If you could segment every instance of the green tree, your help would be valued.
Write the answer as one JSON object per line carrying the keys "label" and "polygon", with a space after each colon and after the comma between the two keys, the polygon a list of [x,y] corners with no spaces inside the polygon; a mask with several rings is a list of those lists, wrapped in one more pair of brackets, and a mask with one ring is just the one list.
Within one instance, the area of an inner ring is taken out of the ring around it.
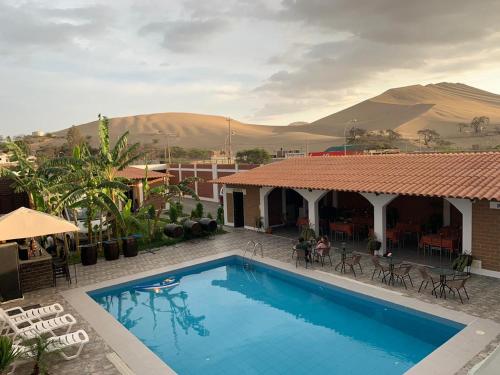
{"label": "green tree", "polygon": [[354,126],[352,126],[348,131],[346,135],[348,145],[349,144],[353,144],[358,142],[358,140],[365,136],[368,133],[365,129]]}
{"label": "green tree", "polygon": [[490,121],[489,117],[485,116],[482,116],[478,117],[474,117],[471,122],[470,125],[476,135],[480,133],[488,126]]}
{"label": "green tree", "polygon": [[417,132],[418,135],[421,136],[424,143],[427,147],[430,143],[438,140],[440,136],[436,131],[428,128],[424,129],[422,129]]}
{"label": "green tree", "polygon": [[238,151],[236,155],[236,161],[239,163],[260,164],[264,164],[269,162],[271,158],[270,154],[265,150],[261,148],[253,148],[255,149],[250,149]]}
{"label": "green tree", "polygon": [[110,181],[102,170],[102,162],[99,155],[95,156],[91,155],[86,145],[80,147],[75,147],[72,158],[67,159],[68,174],[58,187],[64,193],[59,202],[59,206],[71,208],[83,208],[86,212],[86,223],[88,231],[89,243],[94,243],[92,220],[99,214],[102,218],[102,213],[109,213],[116,220],[122,229],[124,226],[123,217],[122,217],[117,204],[110,195],[110,192],[115,191],[125,192],[129,187],[121,181]]}

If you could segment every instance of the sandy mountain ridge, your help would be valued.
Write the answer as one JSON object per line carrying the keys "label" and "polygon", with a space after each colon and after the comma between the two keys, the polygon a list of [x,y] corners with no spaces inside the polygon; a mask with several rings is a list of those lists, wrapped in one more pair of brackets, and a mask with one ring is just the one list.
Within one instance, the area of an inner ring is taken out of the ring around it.
{"label": "sandy mountain ridge", "polygon": [[[232,141],[234,150],[260,146],[273,151],[281,146],[303,148],[307,146],[309,150],[322,150],[328,146],[342,144],[344,128],[351,126],[351,121],[356,118],[356,126],[369,130],[394,129],[407,139],[416,139],[418,130],[426,128],[434,129],[444,138],[449,140],[460,147],[469,147],[473,144],[493,146],[500,143],[500,134],[478,137],[474,137],[468,131],[459,134],[457,124],[462,122],[469,123],[474,116],[488,116],[491,122],[490,129],[500,125],[500,95],[495,94],[458,83],[440,83],[425,85],[415,85],[390,89],[379,95],[311,123],[296,122],[288,126],[275,126],[248,124],[231,119]],[[177,134],[171,141],[172,145],[210,149],[222,149],[227,140],[228,130],[227,118],[222,116],[182,113],[159,113],[115,118],[110,121],[111,138],[115,139],[127,129],[130,133],[130,141],[162,147],[166,144],[166,133]],[[97,121],[77,126],[83,135],[91,137],[89,142],[95,145],[97,141]],[[54,133],[62,138],[42,141],[45,147],[52,142],[63,142],[67,129]]]}

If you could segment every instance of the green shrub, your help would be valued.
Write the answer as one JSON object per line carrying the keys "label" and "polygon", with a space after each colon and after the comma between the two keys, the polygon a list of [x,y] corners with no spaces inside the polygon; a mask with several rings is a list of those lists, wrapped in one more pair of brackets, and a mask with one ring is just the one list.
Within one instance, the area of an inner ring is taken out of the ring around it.
{"label": "green shrub", "polygon": [[197,218],[202,218],[204,214],[204,208],[202,203],[200,202],[198,202],[194,211]]}
{"label": "green shrub", "polygon": [[224,224],[224,210],[223,206],[219,206],[217,212],[217,219],[216,219],[219,225],[220,223],[220,225]]}
{"label": "green shrub", "polygon": [[207,218],[212,219],[213,219],[213,217],[211,213],[210,212],[207,214]]}
{"label": "green shrub", "polygon": [[179,216],[179,214],[178,209],[176,204],[171,204],[169,210],[169,218],[172,223],[176,223]]}
{"label": "green shrub", "polygon": [[177,202],[175,203],[178,215],[179,216],[183,216],[183,206],[181,202]]}
{"label": "green shrub", "polygon": [[7,336],[0,336],[0,374],[2,374],[7,371],[7,370],[12,364],[20,355],[19,351],[15,350],[13,347],[13,343],[11,339]]}

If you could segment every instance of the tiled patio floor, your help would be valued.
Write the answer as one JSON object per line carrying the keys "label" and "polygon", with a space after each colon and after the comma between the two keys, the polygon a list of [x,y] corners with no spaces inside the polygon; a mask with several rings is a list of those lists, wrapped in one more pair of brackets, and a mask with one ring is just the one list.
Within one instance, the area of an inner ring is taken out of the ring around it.
{"label": "tiled patio floor", "polygon": [[[78,279],[78,286],[90,285],[97,282],[137,273],[213,254],[244,248],[248,240],[260,241],[264,247],[264,255],[283,262],[291,262],[291,250],[292,242],[289,238],[252,232],[247,230],[234,230],[227,234],[218,236],[214,239],[195,240],[160,249],[156,254],[140,253],[136,258],[124,258],[111,262],[100,260],[96,266],[77,267]],[[411,273],[415,287],[406,290],[401,286],[387,286],[376,279],[370,280],[373,268],[368,255],[362,258],[363,274],[357,275],[357,280],[363,282],[394,290],[426,302],[438,304],[454,310],[463,311],[471,315],[493,320],[500,323],[500,280],[481,276],[474,275],[467,286],[471,300],[462,305],[456,298],[437,299],[430,295],[429,291],[420,294],[417,292],[420,279],[415,271]],[[84,328],[89,334],[91,343],[85,347],[80,358],[67,362],[55,357],[50,368],[52,374],[118,374],[118,372],[106,358],[106,354],[112,351],[97,334],[62,297],[59,292],[69,287],[60,280],[57,288],[27,293],[21,305],[39,303],[44,305],[56,302],[61,303],[67,311],[75,316],[78,320],[77,328]],[[459,374],[466,374],[469,367],[476,363],[500,343],[500,336],[490,346],[490,347],[474,359]],[[326,272],[338,273],[329,265],[322,267],[317,264],[313,268]],[[19,367],[18,374],[29,374],[29,366]],[[337,262],[340,255],[334,255],[333,264]],[[344,276],[353,279],[353,275],[348,273]],[[6,304],[5,308],[12,307]]]}

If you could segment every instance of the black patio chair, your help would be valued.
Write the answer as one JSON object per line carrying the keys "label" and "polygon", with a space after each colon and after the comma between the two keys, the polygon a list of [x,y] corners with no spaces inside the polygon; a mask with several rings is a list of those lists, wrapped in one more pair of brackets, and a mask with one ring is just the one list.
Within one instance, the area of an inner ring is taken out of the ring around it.
{"label": "black patio chair", "polygon": [[322,248],[321,253],[317,251],[316,252],[316,257],[321,261],[321,265],[324,266],[324,262],[326,257],[328,257],[329,261],[331,266],[333,266],[332,261],[330,254],[330,253],[331,248],[329,247],[323,249]]}
{"label": "black patio chair", "polygon": [[398,267],[394,268],[393,274],[397,281],[401,282],[404,286],[406,290],[407,288],[407,284],[406,286],[405,278],[409,280],[412,287],[413,287],[412,279],[411,278],[410,273],[409,273],[413,266],[409,264],[403,264]]}
{"label": "black patio chair", "polygon": [[418,267],[417,270],[419,271],[421,278],[422,276],[422,281],[418,290],[419,294],[421,292],[422,286],[426,289],[430,281],[431,283],[432,289],[431,294],[435,295],[437,299],[437,295],[436,288],[437,290],[440,286],[440,281],[433,278],[432,274],[427,271],[429,270],[425,267]]}
{"label": "black patio chair", "polygon": [[380,263],[378,257],[374,256],[371,259],[372,262],[375,267],[371,278],[373,280],[374,277],[376,272],[378,271],[378,273],[377,277],[383,276],[383,279],[385,279],[387,274],[391,273],[390,272],[389,267],[386,266]]}
{"label": "black patio chair", "polygon": [[307,266],[310,261],[308,252],[306,250],[299,248],[295,248],[296,260],[296,267],[298,267],[299,261],[303,260],[305,263],[305,267],[307,270]]}
{"label": "black patio chair", "polygon": [[361,256],[362,255],[356,254],[351,257],[346,259],[345,262],[346,265],[349,266],[350,269],[353,273],[356,278],[355,266],[358,265],[359,268],[361,273],[363,273],[362,270],[361,263],[360,265]]}
{"label": "black patio chair", "polygon": [[463,290],[468,300],[469,300],[469,298],[465,285],[470,276],[466,276],[468,277],[460,278],[455,278],[451,280],[447,280],[445,286],[449,290],[449,294],[451,291],[455,296],[455,292],[457,293],[459,297],[462,304],[463,304],[462,294],[461,296],[460,290]]}

